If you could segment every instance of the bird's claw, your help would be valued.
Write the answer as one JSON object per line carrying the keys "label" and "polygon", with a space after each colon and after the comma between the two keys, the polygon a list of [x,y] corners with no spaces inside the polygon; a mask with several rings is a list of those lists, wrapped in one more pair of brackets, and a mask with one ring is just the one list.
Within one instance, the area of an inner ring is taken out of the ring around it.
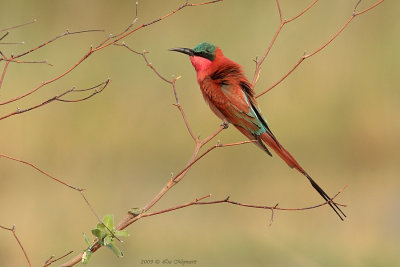
{"label": "bird's claw", "polygon": [[225,121],[220,125],[221,127],[222,125],[223,129],[227,129],[229,127],[229,123]]}

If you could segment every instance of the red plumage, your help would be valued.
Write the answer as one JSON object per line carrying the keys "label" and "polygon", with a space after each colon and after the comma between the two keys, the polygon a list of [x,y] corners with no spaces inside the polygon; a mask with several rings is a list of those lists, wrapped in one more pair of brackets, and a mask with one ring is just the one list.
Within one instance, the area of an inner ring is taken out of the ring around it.
{"label": "red plumage", "polygon": [[229,122],[233,125],[243,134],[249,139],[259,141],[255,144],[272,156],[265,144],[269,147],[292,168],[294,168],[307,177],[311,184],[328,203],[340,218],[343,220],[339,212],[344,216],[346,216],[335,203],[331,202],[331,198],[316,183],[285,148],[276,139],[258,107],[257,101],[254,97],[254,92],[240,65],[224,56],[220,48],[214,46],[208,43],[202,43],[193,49],[181,48],[171,50],[184,53],[190,55],[190,59],[197,73],[197,79],[204,98],[214,113],[225,122]]}

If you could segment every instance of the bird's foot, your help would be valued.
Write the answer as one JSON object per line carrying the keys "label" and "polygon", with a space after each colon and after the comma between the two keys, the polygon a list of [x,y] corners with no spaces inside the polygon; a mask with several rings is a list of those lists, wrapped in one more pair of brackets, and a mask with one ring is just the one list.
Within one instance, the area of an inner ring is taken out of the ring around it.
{"label": "bird's foot", "polygon": [[227,129],[229,127],[229,123],[226,121],[224,121],[220,126],[224,127],[223,128],[223,129]]}

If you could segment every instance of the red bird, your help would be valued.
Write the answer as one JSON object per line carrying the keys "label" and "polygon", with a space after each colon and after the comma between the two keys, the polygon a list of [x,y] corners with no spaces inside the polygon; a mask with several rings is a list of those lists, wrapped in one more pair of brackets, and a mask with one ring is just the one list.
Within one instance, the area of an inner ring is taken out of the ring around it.
{"label": "red bird", "polygon": [[189,55],[192,63],[197,73],[197,79],[204,98],[214,113],[227,124],[228,122],[232,124],[243,134],[251,140],[258,140],[256,144],[268,154],[272,156],[266,145],[270,147],[277,154],[292,168],[294,168],[307,177],[313,187],[324,199],[336,213],[341,220],[346,216],[324,191],[310,176],[278,141],[272,132],[262,114],[254,97],[255,94],[251,84],[245,75],[240,65],[224,56],[220,48],[204,41],[192,49],[186,48],[175,48],[169,50],[183,53]]}

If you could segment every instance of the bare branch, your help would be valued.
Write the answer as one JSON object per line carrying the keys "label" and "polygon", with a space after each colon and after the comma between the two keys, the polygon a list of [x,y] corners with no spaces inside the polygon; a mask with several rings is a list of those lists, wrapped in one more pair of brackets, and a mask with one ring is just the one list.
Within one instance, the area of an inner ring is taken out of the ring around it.
{"label": "bare branch", "polygon": [[[0,116],[0,120],[2,120],[8,118],[12,116],[17,115],[36,109],[44,106],[55,101],[70,103],[80,102],[86,100],[103,91],[107,86],[111,80],[107,78],[107,80],[93,87],[86,89],[81,89],[79,90],[74,87],[71,88],[58,95],[55,96],[41,103],[26,109],[19,109],[19,108],[15,111],[1,117]],[[92,93],[85,97],[76,99],[65,99],[64,97],[71,93],[84,92],[91,90],[93,92]]]}
{"label": "bare branch", "polygon": [[0,225],[0,228],[6,230],[11,231],[14,237],[18,243],[29,265],[29,266],[33,266],[32,265],[26,252],[21,242],[17,236],[16,233],[15,226],[14,224],[12,228],[8,228]]}
{"label": "bare branch", "polygon": [[2,74],[0,78],[0,89],[1,89],[4,79],[8,66],[10,62],[11,61],[7,61],[5,64],[5,66],[4,66]]}
{"label": "bare branch", "polygon": [[176,106],[179,110],[182,116],[187,129],[190,135],[195,142],[195,143],[199,142],[199,140],[194,134],[190,126],[187,118],[182,106],[181,105],[177,94],[176,85],[176,81],[181,77],[179,76],[177,77],[172,80],[170,80],[166,78],[158,72],[158,71],[148,59],[146,55],[146,54],[150,53],[146,51],[140,52],[139,52],[131,48],[123,42],[121,44],[117,43],[114,44],[114,45],[127,48],[128,50],[137,55],[143,56],[142,57],[146,63],[147,66],[153,70],[153,71],[159,78],[167,83],[171,84],[174,94],[175,99],[175,103],[174,106]]}
{"label": "bare branch", "polygon": [[55,259],[54,258],[55,256],[53,255],[47,260],[46,261],[42,266],[42,267],[46,267],[51,265],[51,264],[60,260],[64,258],[73,253],[73,251],[69,251],[69,252],[62,256]]}
{"label": "bare branch", "polygon": [[77,191],[82,191],[85,189],[81,189],[71,185],[49,174],[41,169],[35,165],[29,162],[19,159],[3,154],[0,154],[0,157],[6,158],[11,160],[19,162],[29,166],[40,172],[46,176],[57,182],[62,184],[68,187]]}
{"label": "bare branch", "polygon": [[334,199],[341,193],[345,190],[347,186],[344,186],[341,190],[340,189],[331,200],[317,205],[301,208],[280,208],[277,203],[273,206],[258,205],[248,204],[238,202],[230,200],[230,197],[221,200],[211,201],[201,201],[210,197],[211,193],[184,204],[154,212],[142,213],[140,214],[140,218],[144,218],[169,212],[187,207],[194,205],[208,205],[224,203],[249,208],[262,209],[266,209],[271,210],[272,214],[271,213],[270,226],[273,221],[274,210],[287,211],[297,211],[308,210],[318,208],[326,205],[330,203],[334,203],[338,205],[346,207],[347,206],[334,202]]}
{"label": "bare branch", "polygon": [[[308,54],[304,54],[292,68],[276,82],[268,88],[261,92],[256,95],[256,99],[257,98],[263,95],[268,92],[279,84],[289,76],[304,60],[316,54],[322,50],[327,46],[340,35],[340,34],[356,16],[360,15],[372,9],[382,3],[385,0],[382,0],[378,2],[363,10],[359,12],[353,12],[351,16],[337,32],[327,41],[321,46],[312,52]],[[356,7],[358,6],[361,1],[357,1]],[[276,35],[279,34],[279,29]]]}
{"label": "bare branch", "polygon": [[[95,48],[91,47],[89,51],[75,64],[67,70],[54,78],[47,81],[43,82],[39,85],[26,93],[19,96],[15,98],[0,103],[0,105],[8,104],[19,100],[35,92],[41,88],[46,85],[54,82],[60,79],[72,71],[77,67],[91,55],[94,53],[118,42],[137,31],[151,25],[163,20],[167,18],[186,7],[197,6],[216,3],[223,0],[215,0],[211,1],[197,4],[190,4],[186,1],[183,5],[163,16],[150,22],[137,27],[126,32],[125,31],[118,35],[118,37],[111,40],[111,37],[106,38],[106,40],[100,45]],[[66,35],[96,31],[100,30],[91,30],[75,32],[70,32],[67,30],[66,32],[46,42],[39,46],[10,59],[21,57],[38,49],[49,43],[54,41]]]}
{"label": "bare branch", "polygon": [[34,20],[18,25],[5,28],[1,29],[0,28],[0,32],[8,31],[14,29],[22,27],[27,25],[32,24],[38,21],[36,20],[38,19],[32,19]]}
{"label": "bare branch", "polygon": [[38,50],[39,49],[61,38],[66,36],[79,34],[95,32],[104,32],[104,30],[93,29],[71,32],[67,29],[65,32],[43,43],[25,52],[15,56],[10,59],[14,59],[19,58]]}
{"label": "bare branch", "polygon": [[314,6],[319,0],[315,0],[307,7],[295,16],[290,19],[286,20],[283,19],[282,13],[279,2],[280,1],[276,0],[276,2],[280,18],[280,25],[279,25],[277,30],[266,51],[262,57],[261,60],[256,59],[256,66],[255,71],[252,82],[253,89],[254,89],[258,80],[261,70],[261,66],[267,57],[273,46],[284,25],[290,22],[295,20],[301,16]]}
{"label": "bare branch", "polygon": [[9,35],[9,34],[8,30],[1,38],[0,36],[0,41],[4,39],[5,37]]}

